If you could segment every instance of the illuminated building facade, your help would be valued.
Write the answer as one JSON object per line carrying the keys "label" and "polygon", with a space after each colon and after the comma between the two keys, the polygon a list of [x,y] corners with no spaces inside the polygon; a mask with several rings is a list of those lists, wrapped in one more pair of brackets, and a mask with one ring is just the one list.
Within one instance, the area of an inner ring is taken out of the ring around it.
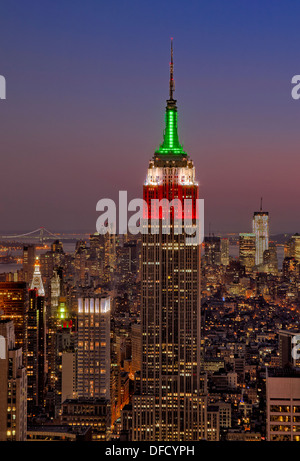
{"label": "illuminated building facade", "polygon": [[287,256],[290,257],[294,258],[296,262],[300,263],[300,235],[298,234],[294,234],[290,239],[288,243],[288,252]]}
{"label": "illuminated building facade", "polygon": [[23,365],[22,356],[22,348],[17,348],[15,344],[15,337],[13,321],[0,317],[0,335],[5,339],[5,356],[0,355],[0,441],[26,441],[27,419],[27,381],[26,370]]}
{"label": "illuminated building facade", "polygon": [[267,368],[266,384],[267,408],[267,441],[300,441],[300,368]]}
{"label": "illuminated building facade", "polygon": [[78,327],[77,374],[78,384],[77,386],[78,396],[84,398],[110,398],[110,316],[111,312],[110,305],[110,297],[104,295],[103,297],[87,298],[78,298]]}
{"label": "illuminated building facade", "polygon": [[79,398],[77,399],[68,399],[63,402],[62,409],[62,414],[60,417],[61,424],[67,424],[73,427],[73,429],[80,427],[92,427],[92,441],[109,441],[111,428],[110,401],[104,398]]}
{"label": "illuminated building facade", "polygon": [[37,407],[44,406],[46,371],[46,341],[45,294],[40,269],[40,264],[37,257],[36,260],[33,277],[30,287],[29,292],[28,323],[28,336],[27,359],[28,393],[28,409],[29,417],[33,415]]}
{"label": "illuminated building facade", "polygon": [[141,325],[140,323],[136,323],[131,325],[131,338],[132,360],[132,370],[133,376],[136,372],[141,370],[142,360],[142,330]]}
{"label": "illuminated building facade", "polygon": [[55,386],[55,362],[56,358],[55,353],[55,335],[57,327],[57,316],[60,293],[61,293],[61,278],[58,270],[54,269],[50,282],[50,309],[47,310],[47,315],[46,319],[47,325],[47,347],[48,379],[48,384],[53,390]]}
{"label": "illuminated building facade", "polygon": [[268,249],[269,245],[269,213],[262,211],[262,203],[261,208],[259,212],[254,212],[253,219],[253,232],[256,237],[256,247],[255,264],[258,265],[263,263],[263,257],[264,251]]}
{"label": "illuminated building facade", "polygon": [[221,255],[221,264],[225,266],[229,265],[229,239],[227,238],[221,238],[221,249],[220,247]]}
{"label": "illuminated building facade", "polygon": [[216,406],[209,405],[207,409],[207,440],[210,441],[219,441],[220,439],[220,417],[219,408]]}
{"label": "illuminated building facade", "polygon": [[240,263],[244,266],[247,273],[251,272],[255,265],[256,251],[256,238],[255,234],[249,233],[241,233],[239,236],[239,257]]}
{"label": "illuminated building facade", "polygon": [[36,249],[34,244],[30,244],[28,245],[24,245],[23,248],[23,267],[24,281],[28,283],[30,283],[31,282],[34,270],[34,266],[36,257]]}
{"label": "illuminated building facade", "polygon": [[[198,242],[188,244],[184,231],[180,232],[176,227],[185,205],[183,199],[190,199],[192,204],[189,217],[195,223],[198,192],[194,166],[179,142],[177,130],[177,109],[176,102],[173,98],[174,85],[173,74],[173,54],[171,46],[170,84],[170,95],[167,103],[165,120],[166,124],[163,142],[150,162],[144,189],[144,200],[149,207],[143,225],[149,227],[142,234],[142,282],[141,305],[142,343],[141,394],[133,396],[133,440],[159,440],[163,441],[198,440],[205,437],[206,423],[205,398],[201,392],[200,374],[200,246]],[[178,199],[182,209],[175,205],[169,219],[164,219],[164,213],[152,203],[152,199],[157,200],[166,199],[170,201]]]}
{"label": "illuminated building facade", "polygon": [[204,255],[204,259],[205,265],[220,265],[221,263],[221,241],[220,237],[214,236],[209,236],[204,238],[204,248],[205,252]]}
{"label": "illuminated building facade", "polygon": [[28,298],[27,287],[25,282],[0,282],[0,311],[2,311],[1,319],[6,319],[13,320],[14,324],[16,347],[22,347],[24,355],[24,359],[26,359],[27,341],[27,320]]}
{"label": "illuminated building facade", "polygon": [[277,248],[275,243],[273,242],[269,242],[269,247],[268,249],[264,251],[263,258],[263,264],[265,268],[265,272],[272,273],[270,274],[277,275],[278,273],[278,265]]}
{"label": "illuminated building facade", "polygon": [[89,239],[90,247],[89,258],[88,256],[87,262],[89,273],[91,277],[103,277],[104,268],[105,242],[105,237],[97,232],[90,235]]}

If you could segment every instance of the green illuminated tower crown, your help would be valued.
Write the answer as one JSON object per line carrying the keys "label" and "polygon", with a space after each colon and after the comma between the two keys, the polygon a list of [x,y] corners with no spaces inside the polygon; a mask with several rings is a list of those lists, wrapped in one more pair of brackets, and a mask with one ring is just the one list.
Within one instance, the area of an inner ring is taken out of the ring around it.
{"label": "green illuminated tower crown", "polygon": [[171,155],[186,155],[181,144],[180,145],[178,135],[177,112],[177,108],[176,101],[173,97],[173,93],[175,89],[174,83],[173,72],[173,42],[171,38],[171,54],[170,71],[169,94],[169,98],[167,102],[165,120],[165,126],[163,143],[160,145],[159,149],[155,151],[156,154]]}

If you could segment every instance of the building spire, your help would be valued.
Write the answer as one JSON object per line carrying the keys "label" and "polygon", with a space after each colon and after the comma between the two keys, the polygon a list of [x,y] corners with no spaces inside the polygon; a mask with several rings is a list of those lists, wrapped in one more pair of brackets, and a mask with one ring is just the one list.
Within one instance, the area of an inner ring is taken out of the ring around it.
{"label": "building spire", "polygon": [[34,271],[33,278],[30,287],[31,291],[32,290],[36,289],[37,291],[38,296],[45,296],[45,293],[43,285],[42,278],[40,270],[40,265],[39,258],[37,255],[36,260],[34,267]]}
{"label": "building spire", "polygon": [[171,38],[171,56],[170,67],[169,90],[169,98],[167,102],[165,120],[165,126],[163,143],[160,146],[156,153],[160,154],[175,155],[186,155],[181,144],[180,145],[178,136],[177,115],[177,107],[176,103],[177,101],[173,98],[173,94],[175,90],[174,77],[173,50],[173,38]]}
{"label": "building spire", "polygon": [[167,101],[167,109],[172,109],[177,110],[176,102],[177,102],[173,97],[175,89],[174,75],[174,71],[173,52],[173,36],[171,39],[171,54],[170,67],[169,86],[169,98]]}
{"label": "building spire", "polygon": [[173,99],[173,92],[175,91],[174,78],[174,73],[173,54],[173,38],[171,38],[171,55],[170,68],[170,72],[169,91],[169,100],[172,101]]}
{"label": "building spire", "polygon": [[262,204],[263,198],[261,197],[260,211],[262,211]]}

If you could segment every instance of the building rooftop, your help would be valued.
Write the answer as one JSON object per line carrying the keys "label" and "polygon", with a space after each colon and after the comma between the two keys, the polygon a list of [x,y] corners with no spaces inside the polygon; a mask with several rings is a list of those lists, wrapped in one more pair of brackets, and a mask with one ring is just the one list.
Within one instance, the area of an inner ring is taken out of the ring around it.
{"label": "building rooftop", "polygon": [[28,426],[27,431],[28,432],[39,432],[50,433],[48,432],[55,433],[65,433],[72,434],[70,433],[77,434],[84,434],[89,430],[89,426],[80,426],[58,425],[35,425],[33,426]]}
{"label": "building rooftop", "polygon": [[108,404],[109,402],[109,400],[103,397],[104,398],[89,398],[79,397],[81,398],[73,399],[67,399],[62,402],[62,405],[67,404],[93,404],[91,405],[100,404]]}
{"label": "building rooftop", "polygon": [[287,366],[283,368],[278,368],[268,367],[266,368],[267,372],[267,377],[280,377],[291,378],[295,377],[296,378],[300,378],[300,368],[297,367]]}

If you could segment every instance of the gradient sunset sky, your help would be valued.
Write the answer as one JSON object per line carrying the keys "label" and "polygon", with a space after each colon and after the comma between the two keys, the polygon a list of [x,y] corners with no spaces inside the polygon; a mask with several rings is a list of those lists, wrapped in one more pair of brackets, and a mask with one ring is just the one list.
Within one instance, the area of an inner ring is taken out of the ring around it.
{"label": "gradient sunset sky", "polygon": [[148,163],[162,140],[164,125],[165,101],[168,95],[170,37],[174,37],[175,96],[178,104],[179,139],[195,163],[201,198],[205,199],[205,228],[208,233],[209,222],[213,232],[250,232],[253,212],[258,210],[262,195],[265,210],[270,212],[270,233],[300,232],[299,198],[300,194],[300,101],[291,99],[292,76],[300,73],[300,1],[233,0],[177,1],[27,0],[11,0],[1,4],[0,49],[0,74],[5,76],[7,84],[7,100],[0,100],[1,170],[0,195],[0,233],[27,231],[43,226],[52,231],[96,231],[96,202],[105,197],[117,199],[119,190],[127,190],[130,198],[141,197]]}

